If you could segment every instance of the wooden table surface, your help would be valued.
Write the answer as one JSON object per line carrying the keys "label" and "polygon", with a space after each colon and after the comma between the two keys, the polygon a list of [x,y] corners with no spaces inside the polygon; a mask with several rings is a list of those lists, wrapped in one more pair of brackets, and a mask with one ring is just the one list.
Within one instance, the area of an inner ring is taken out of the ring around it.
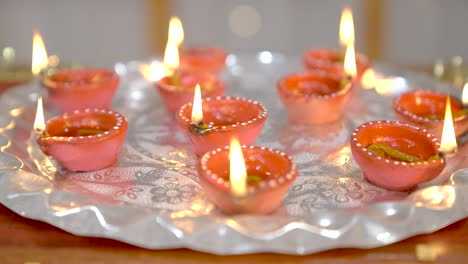
{"label": "wooden table surface", "polygon": [[[78,263],[92,264],[97,263],[129,264],[144,263],[167,263],[182,264],[213,263],[221,264],[236,263],[366,263],[421,263],[421,261],[428,261],[436,263],[462,263],[468,261],[468,219],[460,221],[432,234],[417,236],[388,246],[372,249],[338,249],[305,256],[295,256],[271,254],[259,254],[235,256],[219,256],[197,252],[185,249],[152,251],[139,248],[109,239],[81,237],[75,236],[45,223],[23,218],[0,204],[0,264],[21,263],[33,264]],[[460,168],[468,167],[468,159],[461,164]]]}
{"label": "wooden table surface", "polygon": [[81,263],[91,264],[98,263],[128,264],[145,263],[163,263],[182,264],[213,263],[221,264],[240,263],[345,263],[420,263],[420,260],[433,261],[437,263],[462,263],[468,261],[468,219],[453,224],[433,234],[417,236],[392,245],[374,249],[340,249],[304,256],[296,256],[269,254],[261,254],[234,256],[217,256],[184,249],[152,251],[139,248],[115,241],[99,238],[78,237],[67,233],[45,223],[23,218],[0,204],[0,264],[7,264],[13,263],[44,264],[66,263],[70,264]]}

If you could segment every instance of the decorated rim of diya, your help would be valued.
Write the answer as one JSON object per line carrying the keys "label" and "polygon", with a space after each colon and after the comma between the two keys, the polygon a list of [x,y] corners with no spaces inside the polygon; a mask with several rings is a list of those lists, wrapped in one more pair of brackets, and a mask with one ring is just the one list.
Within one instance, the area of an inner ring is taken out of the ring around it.
{"label": "decorated rim of diya", "polygon": [[[333,73],[320,69],[316,69],[309,71],[289,74],[279,80],[277,84],[277,88],[281,95],[289,97],[294,97],[298,99],[308,100],[309,99],[321,99],[325,100],[341,96],[346,94],[350,92],[353,85],[352,82],[345,74]],[[327,94],[323,94],[302,92],[294,92],[296,85],[292,86],[287,84],[287,82],[295,78],[299,78],[298,83],[304,79],[307,81],[309,76],[311,82],[321,83],[326,86],[330,86],[322,83],[327,79],[338,82],[338,86],[344,80],[350,84],[345,83],[343,88],[339,88],[332,92]]]}
{"label": "decorated rim of diya", "polygon": [[124,116],[119,113],[110,110],[102,109],[88,109],[81,110],[76,110],[72,112],[66,113],[48,120],[46,126],[46,132],[49,133],[49,125],[59,122],[70,117],[74,117],[82,115],[86,115],[92,113],[104,115],[108,117],[112,117],[113,125],[112,123],[112,128],[106,130],[102,129],[99,130],[104,130],[103,132],[91,135],[81,136],[58,136],[50,135],[43,137],[39,137],[39,141],[40,140],[44,142],[51,141],[59,143],[82,143],[91,142],[96,143],[105,140],[118,134],[127,127],[127,122]]}
{"label": "decorated rim of diya", "polygon": [[[171,92],[190,93],[192,96],[197,83],[200,84],[202,94],[207,94],[215,92],[219,90],[224,91],[226,86],[225,82],[212,73],[206,72],[199,72],[185,71],[181,70],[176,72],[181,76],[179,78],[193,77],[194,81],[189,84],[180,83],[179,85],[172,83],[171,76],[165,76],[155,83],[157,87],[166,91]],[[179,79],[181,83],[183,81]]]}
{"label": "decorated rim of diya", "polygon": [[[113,81],[120,81],[120,76],[113,71],[107,69],[101,68],[69,68],[67,69],[62,69],[55,73],[46,76],[42,79],[42,83],[45,87],[53,89],[64,89],[77,88],[85,90],[88,89],[95,89],[97,85]],[[82,75],[78,78],[67,81],[61,81],[54,79],[60,75],[69,76],[74,75],[78,74]],[[102,74],[101,78],[92,81],[92,76],[97,74]]]}
{"label": "decorated rim of diya", "polygon": [[[228,55],[228,52],[224,49],[220,47],[210,46],[197,46],[195,47],[183,48],[181,52],[180,59],[185,62],[189,62],[189,65],[198,65],[196,66],[202,65],[206,63],[219,63],[221,66],[221,60],[223,66]],[[209,56],[205,56],[208,54]]]}
{"label": "decorated rim of diya", "polygon": [[[395,112],[417,123],[436,124],[443,124],[444,120],[445,108],[445,104],[447,96],[449,96],[451,105],[452,108],[456,107],[457,108],[464,109],[463,104],[456,98],[451,95],[429,90],[418,89],[420,90],[416,90],[403,93],[393,99],[392,106]],[[442,118],[438,119],[420,116],[414,113],[403,106],[401,101],[404,97],[411,96],[417,96],[415,95],[424,96],[435,96],[444,104],[442,108]],[[453,121],[456,122],[464,119],[468,119],[468,115],[464,115],[455,117],[452,110]]]}
{"label": "decorated rim of diya", "polygon": [[[260,146],[252,146],[242,145],[241,147],[243,151],[248,151],[255,150],[263,152],[268,152],[279,156],[288,163],[289,170],[283,175],[279,177],[268,177],[268,179],[263,180],[254,186],[248,186],[247,190],[249,194],[259,193],[257,192],[272,190],[282,186],[292,184],[297,176],[298,171],[296,163],[283,152],[278,150]],[[230,192],[230,183],[229,178],[225,179],[207,167],[207,163],[210,158],[223,152],[229,152],[229,146],[215,149],[204,154],[200,160],[201,169],[205,172],[200,175],[205,178],[210,183],[220,187],[225,192]]]}
{"label": "decorated rim of diya", "polygon": [[[255,123],[259,121],[263,121],[267,118],[268,112],[267,108],[259,102],[254,100],[240,97],[226,96],[218,96],[214,97],[203,98],[203,105],[209,104],[211,102],[224,100],[231,101],[236,101],[243,102],[256,107],[258,110],[257,116],[243,122],[238,123],[234,123],[227,125],[223,125],[217,126],[219,125],[214,124],[213,128],[216,128],[216,131],[223,131],[230,130],[241,127],[245,127]],[[180,109],[177,114],[180,119],[186,123],[192,123],[191,116],[191,112],[187,109],[191,109],[193,102],[190,102],[183,105]]]}
{"label": "decorated rim of diya", "polygon": [[383,120],[385,121],[374,121],[363,124],[353,131],[350,141],[351,151],[354,159],[361,169],[364,177],[373,184],[389,190],[398,191],[404,191],[409,190],[422,183],[427,182],[439,176],[445,167],[446,163],[444,154],[439,151],[440,141],[425,129],[422,129],[409,124],[402,123],[395,121]]}
{"label": "decorated rim of diya", "polygon": [[383,165],[388,165],[390,164],[404,167],[408,166],[413,167],[426,167],[430,165],[439,165],[445,163],[444,159],[440,159],[428,161],[427,160],[421,161],[412,162],[398,161],[388,158],[381,157],[377,155],[373,152],[361,144],[358,138],[358,135],[362,130],[375,125],[383,124],[387,124],[395,126],[403,127],[416,132],[420,132],[421,136],[427,138],[428,142],[431,142],[432,146],[434,146],[434,151],[437,155],[438,151],[438,147],[440,147],[440,142],[438,138],[433,135],[429,133],[427,129],[423,129],[409,124],[403,123],[396,121],[384,120],[379,121],[373,121],[365,123],[356,128],[352,133],[351,138],[351,145],[355,146],[357,151],[358,151],[373,158],[377,162]]}
{"label": "decorated rim of diya", "polygon": [[[309,69],[319,68],[323,66],[330,66],[335,65],[343,68],[343,65],[345,54],[343,50],[336,49],[318,48],[313,48],[308,50],[304,53],[303,60],[305,66]],[[364,69],[369,67],[370,63],[368,57],[361,53],[357,52],[355,53],[356,63],[357,67],[361,67]],[[338,60],[336,59],[342,58],[343,59]],[[310,65],[315,64],[317,65]]]}

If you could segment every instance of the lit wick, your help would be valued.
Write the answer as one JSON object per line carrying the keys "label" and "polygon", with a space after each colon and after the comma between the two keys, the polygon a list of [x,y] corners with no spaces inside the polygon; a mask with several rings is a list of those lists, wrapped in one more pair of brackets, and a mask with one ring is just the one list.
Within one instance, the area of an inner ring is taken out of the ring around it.
{"label": "lit wick", "polygon": [[447,95],[446,106],[444,121],[444,124],[441,139],[440,151],[449,156],[455,154],[457,151],[457,144],[455,131],[453,121],[451,108],[450,97],[448,96]]}
{"label": "lit wick", "polygon": [[190,125],[192,132],[193,132],[199,135],[204,135],[208,133],[213,130],[213,128],[207,124],[204,123],[203,118],[202,104],[201,91],[199,84],[197,84],[195,88],[194,97],[192,106],[191,121],[192,121]]}
{"label": "lit wick", "polygon": [[43,136],[48,136],[48,135],[45,128],[45,122],[43,108],[42,97],[39,97],[37,103],[37,107],[35,119],[34,124],[34,131],[39,134]]}

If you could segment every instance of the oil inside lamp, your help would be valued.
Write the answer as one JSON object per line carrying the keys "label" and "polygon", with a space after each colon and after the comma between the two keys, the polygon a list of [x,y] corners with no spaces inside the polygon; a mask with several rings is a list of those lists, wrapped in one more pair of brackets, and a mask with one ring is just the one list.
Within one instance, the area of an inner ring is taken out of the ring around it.
{"label": "oil inside lamp", "polygon": [[447,96],[444,122],[441,139],[440,151],[448,155],[452,155],[457,152],[457,147],[456,136],[453,121],[451,107],[450,98],[451,97]]}
{"label": "oil inside lamp", "polygon": [[34,76],[38,76],[42,70],[46,69],[48,64],[48,58],[46,50],[41,36],[39,32],[35,32],[33,37],[32,58],[32,67],[31,69]]}
{"label": "oil inside lamp", "polygon": [[341,45],[345,47],[347,47],[350,45],[354,45],[354,26],[352,12],[350,8],[346,7],[347,8],[344,8],[341,15],[339,35]]}
{"label": "oil inside lamp", "polygon": [[230,162],[230,177],[231,193],[236,197],[245,197],[247,193],[247,171],[242,151],[239,141],[235,138],[232,138],[230,144],[230,150],[229,154]]}

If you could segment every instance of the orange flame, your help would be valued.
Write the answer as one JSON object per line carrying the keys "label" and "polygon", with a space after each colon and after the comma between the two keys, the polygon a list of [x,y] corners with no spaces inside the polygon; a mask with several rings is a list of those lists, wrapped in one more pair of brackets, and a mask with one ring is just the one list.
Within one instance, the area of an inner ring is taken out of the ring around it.
{"label": "orange flame", "polygon": [[452,116],[451,105],[449,96],[447,96],[444,123],[441,139],[440,151],[447,154],[451,154],[457,151],[457,146],[456,137]]}
{"label": "orange flame", "polygon": [[48,63],[48,58],[46,50],[41,36],[39,32],[35,32],[33,37],[32,58],[32,71],[33,75],[37,76],[41,71],[47,67]]}
{"label": "orange flame", "polygon": [[165,70],[165,74],[166,76],[170,76],[174,74],[179,65],[179,54],[177,45],[174,42],[168,41],[165,51],[163,65]]}
{"label": "orange flame", "polygon": [[182,24],[179,18],[174,16],[175,17],[171,17],[169,24],[168,42],[172,42],[178,47],[181,45],[184,39],[184,32]]}
{"label": "orange flame", "polygon": [[235,196],[242,197],[247,194],[247,172],[245,162],[242,151],[242,149],[239,142],[236,138],[232,138],[230,145],[230,155],[229,153],[230,161],[230,177],[231,191]]}
{"label": "orange flame", "polygon": [[339,33],[340,41],[341,45],[345,46],[354,45],[354,28],[353,17],[352,12],[350,8],[344,8],[342,12],[340,23],[340,28]]}
{"label": "orange flame", "polygon": [[45,122],[43,108],[42,97],[39,97],[37,103],[37,109],[34,124],[34,129],[37,133],[41,133],[45,131]]}
{"label": "orange flame", "polygon": [[462,94],[462,102],[465,107],[468,107],[468,82],[466,83],[465,83]]}
{"label": "orange flame", "polygon": [[191,119],[192,123],[196,123],[195,124],[203,121],[202,102],[201,93],[199,84],[197,84],[195,88],[194,97],[192,107]]}
{"label": "orange flame", "polygon": [[357,74],[356,61],[355,55],[354,46],[355,45],[351,44],[347,46],[344,62],[344,68],[347,75],[352,77],[355,78]]}

